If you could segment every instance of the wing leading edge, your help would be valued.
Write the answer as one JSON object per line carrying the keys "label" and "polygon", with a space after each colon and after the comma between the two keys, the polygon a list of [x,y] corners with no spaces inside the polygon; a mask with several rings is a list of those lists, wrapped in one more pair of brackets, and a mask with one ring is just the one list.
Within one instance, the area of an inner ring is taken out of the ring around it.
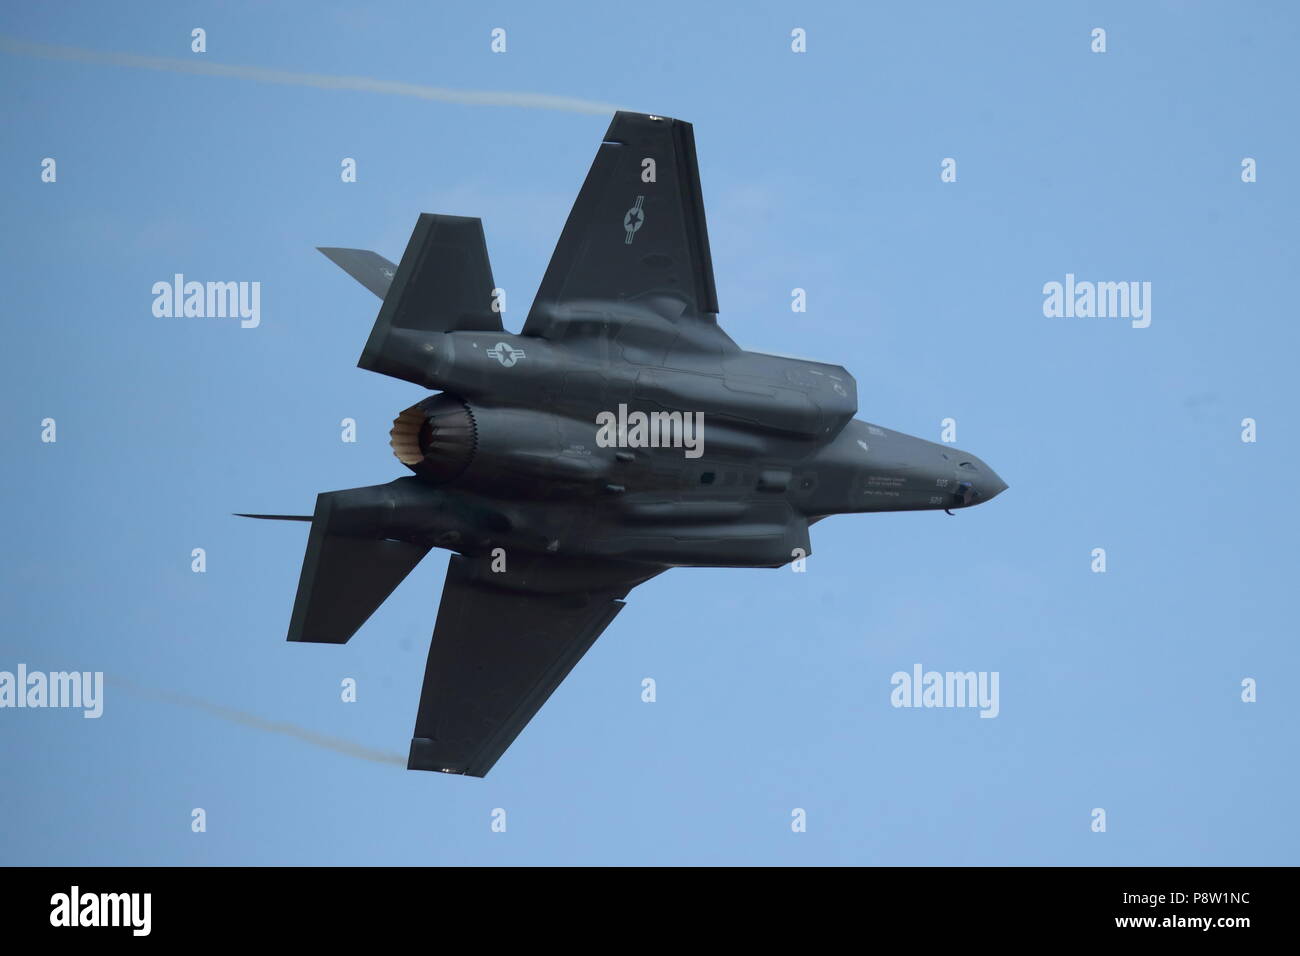
{"label": "wing leading edge", "polygon": [[623,607],[622,599],[630,589],[663,569],[649,566],[601,567],[541,557],[520,570],[495,575],[485,560],[452,555],[431,645],[407,768],[484,776]]}

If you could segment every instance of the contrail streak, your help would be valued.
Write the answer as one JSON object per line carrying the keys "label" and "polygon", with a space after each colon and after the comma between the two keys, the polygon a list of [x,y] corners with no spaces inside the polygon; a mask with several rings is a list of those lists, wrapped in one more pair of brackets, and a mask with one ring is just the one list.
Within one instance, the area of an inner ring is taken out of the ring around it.
{"label": "contrail streak", "polygon": [[204,700],[141,686],[119,678],[112,678],[107,682],[112,686],[121,688],[133,694],[204,712],[230,722],[254,729],[298,739],[319,747],[349,756],[374,762],[405,767],[407,762],[406,758],[394,753],[376,750],[342,739],[330,737],[291,723],[271,720]]}
{"label": "contrail streak", "polygon": [[409,97],[472,106],[490,106],[556,110],[589,114],[607,114],[618,110],[617,106],[578,98],[538,93],[462,90],[383,80],[358,76],[301,73],[246,66],[212,63],[198,55],[193,59],[147,56],[31,43],[0,35],[0,51],[11,54],[102,65],[119,66],[202,75],[240,78],[259,82],[312,87],[330,90],[351,90]]}

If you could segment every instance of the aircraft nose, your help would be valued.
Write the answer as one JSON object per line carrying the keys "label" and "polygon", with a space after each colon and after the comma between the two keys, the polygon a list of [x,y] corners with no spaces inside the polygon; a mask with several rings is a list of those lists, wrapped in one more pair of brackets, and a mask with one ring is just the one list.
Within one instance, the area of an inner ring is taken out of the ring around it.
{"label": "aircraft nose", "polygon": [[991,500],[1009,487],[1005,481],[991,468],[981,460],[972,456],[968,459],[961,461],[956,469],[959,477],[958,496],[963,505],[975,504]]}
{"label": "aircraft nose", "polygon": [[1009,487],[1002,478],[992,471],[988,480],[987,487],[984,496],[986,500],[990,500]]}
{"label": "aircraft nose", "polygon": [[977,459],[980,473],[974,482],[979,501],[989,501],[1007,489],[1008,485],[996,472],[981,460]]}

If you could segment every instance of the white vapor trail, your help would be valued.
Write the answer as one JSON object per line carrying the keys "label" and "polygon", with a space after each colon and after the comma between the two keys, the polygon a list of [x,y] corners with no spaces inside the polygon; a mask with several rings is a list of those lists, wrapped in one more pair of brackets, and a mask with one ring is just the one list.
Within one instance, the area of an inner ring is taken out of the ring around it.
{"label": "white vapor trail", "polygon": [[252,714],[201,699],[142,686],[115,676],[108,683],[135,695],[199,711],[245,727],[290,737],[348,756],[374,762],[405,767],[408,760],[399,754],[377,750],[345,740],[324,735],[292,723],[271,720]]}
{"label": "white vapor trail", "polygon": [[213,63],[197,56],[193,59],[158,57],[31,43],[0,35],[0,52],[11,54],[94,64],[157,70],[178,73],[239,78],[257,82],[304,86],[329,90],[351,90],[409,97],[472,106],[489,106],[555,110],[588,114],[608,114],[618,110],[617,106],[578,98],[539,93],[463,90],[384,80],[359,76],[302,73],[247,66]]}

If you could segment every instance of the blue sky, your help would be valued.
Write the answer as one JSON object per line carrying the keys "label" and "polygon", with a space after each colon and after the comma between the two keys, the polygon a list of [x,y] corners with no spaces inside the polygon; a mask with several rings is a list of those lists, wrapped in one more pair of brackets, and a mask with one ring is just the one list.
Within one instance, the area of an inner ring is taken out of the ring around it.
{"label": "blue sky", "polygon": [[[61,710],[1,710],[0,862],[66,864],[1296,864],[1295,568],[1295,295],[1297,12],[1288,5],[1239,3],[751,4],[668,3],[567,5],[562,17],[533,4],[55,4],[5,9],[0,35],[27,42],[475,90],[550,93],[676,116],[694,122],[723,325],[741,345],[838,361],[857,376],[860,418],[937,441],[942,418],[1011,485],[998,500],[969,512],[842,516],[816,525],[808,570],[674,570],[646,584],[486,779],[444,777],[354,758],[111,685],[99,721]],[[285,643],[306,528],[239,520],[231,511],[309,512],[316,492],[385,482],[403,473],[386,447],[390,420],[423,393],[355,367],[378,302],[312,248],[355,245],[398,259],[419,212],[482,216],[508,327],[518,329],[609,116],[566,111],[476,106],[1,53],[6,347],[0,351],[4,494],[0,669],[87,670],[404,755],[447,555],[434,552],[346,647]],[[153,317],[151,285],[180,272],[193,279],[261,281],[262,323]],[[891,674],[914,666],[1000,673],[1001,713],[890,707]],[[1152,323],[1044,317],[1042,285],[1065,277],[1152,282]],[[340,183],[341,158],[357,158],[359,182]],[[508,53],[489,51],[491,28],[507,29]],[[208,53],[188,51],[193,27],[207,30]],[[357,419],[358,442],[339,441],[341,418]],[[342,678],[357,678],[359,701],[339,701]],[[807,30],[808,53],[789,51],[793,27]],[[1107,53],[1089,51],[1092,28],[1107,29]],[[1241,182],[1242,157],[1258,160],[1258,182]],[[792,288],[807,289],[808,312],[790,312]],[[44,417],[58,420],[58,443],[40,442]],[[939,181],[943,158],[957,159],[957,183]],[[190,832],[193,807],[207,810],[208,832]],[[39,181],[45,156],[57,159],[58,182]],[[1258,442],[1240,441],[1242,418],[1258,421]],[[207,573],[190,572],[194,547],[207,549]],[[642,678],[657,680],[658,701],[641,702]],[[794,807],[807,810],[807,833],[790,831]],[[507,832],[490,831],[492,809],[507,810]],[[1239,700],[1246,677],[1258,681],[1258,702]],[[1096,547],[1107,549],[1107,573],[1089,570]]]}

